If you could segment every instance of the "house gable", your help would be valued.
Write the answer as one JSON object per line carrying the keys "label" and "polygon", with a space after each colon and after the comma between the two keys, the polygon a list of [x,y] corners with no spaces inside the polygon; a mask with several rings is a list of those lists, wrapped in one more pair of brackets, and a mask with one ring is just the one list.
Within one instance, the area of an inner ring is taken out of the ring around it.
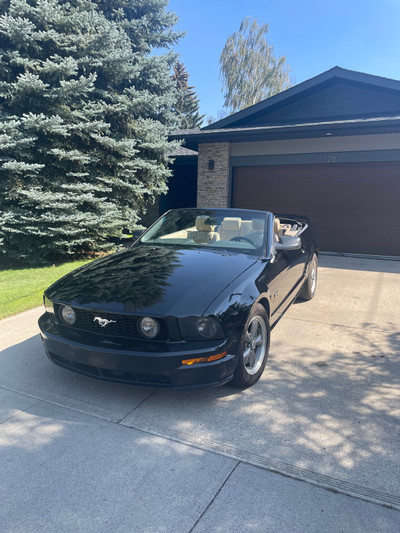
{"label": "house gable", "polygon": [[238,128],[276,125],[335,120],[369,117],[382,117],[400,115],[400,82],[398,81],[345,70],[335,66],[333,69],[234,114],[202,129],[209,130],[227,128]]}
{"label": "house gable", "polygon": [[400,115],[400,93],[394,93],[339,81],[296,98],[292,101],[287,101],[278,106],[258,115],[240,122],[240,126],[254,126],[287,124],[308,121],[308,122],[363,117]]}

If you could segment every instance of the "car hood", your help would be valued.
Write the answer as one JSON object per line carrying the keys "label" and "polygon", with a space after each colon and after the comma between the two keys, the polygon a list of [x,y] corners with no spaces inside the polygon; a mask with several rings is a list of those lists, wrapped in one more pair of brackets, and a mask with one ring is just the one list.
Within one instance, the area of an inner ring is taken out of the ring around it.
{"label": "car hood", "polygon": [[72,305],[106,311],[135,313],[153,316],[178,316],[201,315],[217,296],[223,290],[244,271],[257,261],[257,257],[236,253],[198,249],[176,249],[168,247],[141,245],[135,245],[130,248],[90,263],[66,275],[46,290],[46,294],[52,301],[68,303]]}

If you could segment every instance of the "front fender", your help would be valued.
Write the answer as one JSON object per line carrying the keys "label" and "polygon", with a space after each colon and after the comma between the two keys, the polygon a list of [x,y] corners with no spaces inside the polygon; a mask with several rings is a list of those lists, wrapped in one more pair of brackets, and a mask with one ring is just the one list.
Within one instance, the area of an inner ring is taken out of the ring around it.
{"label": "front fender", "polygon": [[268,287],[265,287],[266,291],[260,292],[260,286],[262,285],[259,281],[265,266],[261,262],[257,262],[253,267],[249,269],[241,275],[223,291],[217,297],[209,306],[206,310],[204,314],[209,315],[214,315],[220,319],[227,334],[240,338],[243,328],[246,322],[251,309],[255,303],[261,302],[265,299],[269,303],[270,295]]}

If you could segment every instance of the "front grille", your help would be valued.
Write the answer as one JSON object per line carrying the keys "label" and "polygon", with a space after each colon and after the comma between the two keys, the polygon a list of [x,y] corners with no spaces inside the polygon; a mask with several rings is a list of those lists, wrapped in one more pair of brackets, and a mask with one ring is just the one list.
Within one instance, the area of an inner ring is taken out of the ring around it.
{"label": "front grille", "polygon": [[[83,309],[74,307],[76,315],[76,321],[73,326],[68,326],[73,328],[110,337],[137,339],[145,340],[138,330],[138,322],[141,317],[130,315]],[[167,336],[166,325],[160,320],[160,333],[156,340],[166,340]],[[99,322],[94,318],[99,317],[110,321],[106,326],[102,327]],[[60,322],[65,326],[61,318],[59,317]],[[58,308],[56,312],[58,315]]]}

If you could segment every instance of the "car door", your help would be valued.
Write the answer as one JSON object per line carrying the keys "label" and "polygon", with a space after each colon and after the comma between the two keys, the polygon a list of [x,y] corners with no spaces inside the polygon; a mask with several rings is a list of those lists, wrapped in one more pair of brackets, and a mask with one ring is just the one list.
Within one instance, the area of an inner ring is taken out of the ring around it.
{"label": "car door", "polygon": [[294,250],[280,251],[277,253],[282,255],[286,264],[286,274],[284,284],[285,290],[285,294],[283,301],[291,297],[292,293],[297,290],[298,286],[304,278],[307,261],[307,254],[303,245],[299,250]]}
{"label": "car door", "polygon": [[272,259],[268,267],[268,272],[265,276],[265,282],[271,295],[270,300],[271,316],[275,313],[281,314],[292,299],[304,277],[307,263],[307,254],[303,246],[297,250],[276,250],[272,244]]}
{"label": "car door", "polygon": [[288,287],[289,283],[288,279],[289,271],[289,262],[286,256],[280,252],[276,252],[268,266],[268,272],[265,279],[270,295],[270,308],[271,318],[275,313],[279,312],[281,307],[287,296]]}

